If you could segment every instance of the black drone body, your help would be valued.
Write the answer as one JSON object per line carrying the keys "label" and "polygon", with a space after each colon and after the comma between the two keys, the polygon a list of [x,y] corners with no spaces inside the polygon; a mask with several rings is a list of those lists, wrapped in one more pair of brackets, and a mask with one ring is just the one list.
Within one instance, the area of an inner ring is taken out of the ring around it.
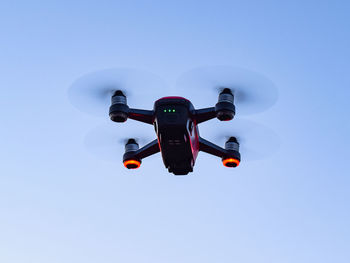
{"label": "black drone body", "polygon": [[237,167],[240,162],[239,143],[235,137],[230,137],[225,144],[225,148],[220,147],[200,137],[198,129],[198,124],[217,117],[221,121],[227,121],[232,120],[235,114],[234,95],[230,89],[226,88],[220,92],[216,106],[202,109],[195,109],[190,101],[182,97],[165,97],[155,101],[153,110],[144,110],[129,108],[127,104],[126,96],[119,90],[114,93],[112,97],[112,105],[110,106],[109,115],[112,121],[117,122],[125,122],[128,118],[153,125],[157,136],[157,138],[140,149],[135,139],[129,139],[126,144],[123,159],[124,166],[129,169],[139,168],[143,159],[156,153],[161,152],[164,164],[168,171],[176,175],[185,175],[192,172],[199,150],[216,156],[222,159],[223,164],[227,167]]}

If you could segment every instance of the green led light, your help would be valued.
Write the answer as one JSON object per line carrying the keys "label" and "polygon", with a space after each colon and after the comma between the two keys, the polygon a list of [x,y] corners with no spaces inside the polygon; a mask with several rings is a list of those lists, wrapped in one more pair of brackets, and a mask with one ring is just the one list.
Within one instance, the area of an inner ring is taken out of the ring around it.
{"label": "green led light", "polygon": [[165,109],[162,111],[166,112],[170,112],[168,113],[172,112],[176,112],[176,110],[174,109]]}

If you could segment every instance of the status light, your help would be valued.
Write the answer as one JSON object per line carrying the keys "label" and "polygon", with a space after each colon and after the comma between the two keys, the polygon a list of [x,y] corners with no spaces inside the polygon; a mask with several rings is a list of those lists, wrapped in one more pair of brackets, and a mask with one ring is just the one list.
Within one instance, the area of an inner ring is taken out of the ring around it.
{"label": "status light", "polygon": [[135,169],[140,167],[141,164],[142,163],[136,160],[127,160],[125,161],[124,162],[124,166],[129,169]]}
{"label": "status light", "polygon": [[227,167],[235,167],[239,166],[240,162],[239,160],[232,158],[228,158],[223,160],[223,165]]}
{"label": "status light", "polygon": [[165,109],[162,111],[167,112],[171,113],[169,112],[175,112],[175,109]]}

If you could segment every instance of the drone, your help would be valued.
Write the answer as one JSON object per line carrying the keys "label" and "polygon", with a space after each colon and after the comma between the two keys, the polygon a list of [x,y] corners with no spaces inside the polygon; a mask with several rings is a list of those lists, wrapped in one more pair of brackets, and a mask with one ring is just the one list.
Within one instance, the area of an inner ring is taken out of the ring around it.
{"label": "drone", "polygon": [[170,173],[177,175],[185,175],[192,172],[199,150],[216,156],[222,158],[223,165],[227,167],[237,167],[241,159],[238,140],[233,136],[228,139],[225,144],[225,149],[204,139],[199,135],[198,124],[212,119],[217,118],[221,121],[227,121],[232,120],[235,114],[234,97],[232,91],[228,88],[224,88],[222,92],[219,94],[218,101],[214,107],[199,109],[195,109],[191,102],[185,98],[181,97],[164,97],[157,100],[154,104],[153,110],[145,110],[129,108],[127,104],[127,98],[121,90],[117,90],[112,97],[112,103],[109,109],[109,116],[112,121],[117,122],[125,122],[128,118],[145,123],[153,125],[157,138],[151,142],[140,148],[136,140],[132,138],[127,141],[125,145],[125,152],[123,156],[123,162],[125,167],[129,169],[134,169],[139,168],[143,159],[156,153],[161,152],[163,163]]}
{"label": "drone", "polygon": [[[170,96],[162,97],[154,102],[153,110],[138,109],[129,107],[127,100],[127,93],[122,89],[115,89],[109,90],[109,99],[111,103],[109,107],[109,116],[110,120],[116,123],[124,123],[129,119],[148,124],[153,126],[157,138],[140,148],[136,138],[128,138],[124,143],[125,149],[122,161],[124,165],[127,169],[135,169],[140,168],[143,159],[155,154],[160,153],[165,167],[169,173],[176,175],[186,175],[193,171],[199,151],[221,158],[222,163],[225,167],[232,168],[239,167],[241,160],[240,145],[239,138],[231,135],[227,137],[223,148],[200,136],[199,131],[199,124],[215,119],[225,122],[233,120],[236,114],[236,107],[235,102],[237,93],[237,89],[233,89],[224,85],[217,89],[218,95],[216,105],[211,107],[195,109],[191,101],[181,96]],[[73,101],[76,105],[77,98],[80,99],[86,95],[86,90],[80,87],[77,88],[73,86],[72,92],[78,92]],[[97,91],[101,93],[96,93],[92,96],[95,102],[97,98],[106,97],[106,92]],[[107,72],[97,76],[99,78],[105,79],[114,74],[114,71]],[[94,92],[99,89],[94,83],[92,86]],[[226,69],[219,68],[219,74]],[[85,109],[90,109],[91,104],[89,104]],[[135,79],[135,77],[129,77],[124,79]],[[238,98],[239,106],[242,99]],[[87,82],[84,79],[82,87]],[[87,83],[91,82],[88,77]],[[203,78],[200,74],[199,79]],[[123,70],[122,74],[126,75]]]}

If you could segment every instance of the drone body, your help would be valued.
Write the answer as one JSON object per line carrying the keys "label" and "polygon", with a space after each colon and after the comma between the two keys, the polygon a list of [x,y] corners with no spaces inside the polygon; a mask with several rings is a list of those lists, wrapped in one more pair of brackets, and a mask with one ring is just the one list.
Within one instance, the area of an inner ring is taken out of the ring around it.
{"label": "drone body", "polygon": [[198,124],[214,118],[217,118],[222,121],[232,120],[235,114],[234,97],[231,89],[225,88],[219,95],[217,104],[213,107],[196,110],[190,101],[182,97],[165,97],[155,101],[153,110],[142,110],[129,108],[126,101],[126,97],[120,89],[114,93],[112,97],[112,104],[110,108],[109,113],[111,120],[117,122],[124,122],[129,118],[153,125],[157,136],[157,138],[140,149],[136,141],[132,138],[127,141],[123,158],[123,162],[126,168],[133,169],[140,167],[142,159],[156,153],[161,152],[164,164],[168,171],[176,175],[185,175],[192,171],[199,151],[203,151],[222,158],[223,164],[228,167],[238,167],[240,160],[239,145],[235,137],[230,137],[226,143],[224,149],[200,137],[198,129]]}

